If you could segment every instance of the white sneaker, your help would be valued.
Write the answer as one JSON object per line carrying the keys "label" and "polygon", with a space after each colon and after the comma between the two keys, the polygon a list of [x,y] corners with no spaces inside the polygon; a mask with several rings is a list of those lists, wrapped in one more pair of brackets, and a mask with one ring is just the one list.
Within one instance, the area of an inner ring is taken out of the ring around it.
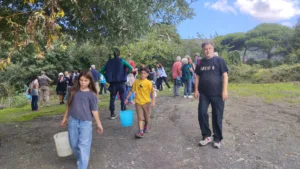
{"label": "white sneaker", "polygon": [[194,97],[191,95],[189,95],[188,98],[191,99]]}
{"label": "white sneaker", "polygon": [[200,145],[203,146],[207,145],[208,143],[212,142],[212,138],[210,137],[208,137],[204,139],[199,142]]}
{"label": "white sneaker", "polygon": [[220,149],[221,145],[221,142],[219,141],[215,142],[214,141],[213,147],[219,149]]}
{"label": "white sneaker", "polygon": [[186,94],[185,96],[184,94],[184,98],[187,98]]}

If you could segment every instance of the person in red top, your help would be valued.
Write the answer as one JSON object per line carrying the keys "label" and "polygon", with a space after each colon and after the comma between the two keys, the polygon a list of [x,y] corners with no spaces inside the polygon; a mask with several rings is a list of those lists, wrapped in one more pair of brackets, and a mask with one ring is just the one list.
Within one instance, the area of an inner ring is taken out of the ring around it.
{"label": "person in red top", "polygon": [[128,63],[132,66],[133,70],[132,68],[132,72],[134,76],[135,78],[137,74],[137,70],[135,64],[135,63],[132,59],[132,55],[130,52],[128,55],[128,58],[129,56]]}
{"label": "person in red top", "polygon": [[172,69],[172,75],[174,83],[174,86],[173,91],[174,97],[179,96],[180,96],[180,90],[181,84],[179,84],[177,83],[176,85],[176,78],[178,82],[179,79],[180,81],[181,73],[182,73],[181,70],[182,65],[181,61],[181,57],[179,56],[176,57],[176,62],[173,64]]}

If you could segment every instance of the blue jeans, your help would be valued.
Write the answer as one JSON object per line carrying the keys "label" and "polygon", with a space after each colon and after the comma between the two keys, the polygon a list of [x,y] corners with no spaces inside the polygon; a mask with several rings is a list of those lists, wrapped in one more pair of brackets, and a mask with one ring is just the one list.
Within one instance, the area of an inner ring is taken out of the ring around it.
{"label": "blue jeans", "polygon": [[184,85],[185,83],[184,90],[184,95],[188,96],[191,95],[192,87],[192,79],[187,79],[186,81],[185,79]]}
{"label": "blue jeans", "polygon": [[72,150],[76,157],[78,162],[79,162],[78,167],[78,169],[87,169],[88,167],[89,160],[90,156],[90,152],[92,140],[92,121],[85,121],[78,119],[74,118],[70,116],[69,118],[68,127],[68,131],[70,143]]}
{"label": "blue jeans", "polygon": [[32,111],[37,110],[38,110],[38,96],[31,96],[31,105]]}
{"label": "blue jeans", "polygon": [[209,127],[209,123],[208,108],[209,104],[211,104],[212,110],[212,124],[214,136],[214,141],[220,141],[223,139],[222,132],[222,124],[224,108],[225,103],[222,98],[222,96],[206,96],[205,94],[201,93],[199,98],[198,113],[198,119],[202,135],[203,138],[210,137],[211,135],[211,131]]}

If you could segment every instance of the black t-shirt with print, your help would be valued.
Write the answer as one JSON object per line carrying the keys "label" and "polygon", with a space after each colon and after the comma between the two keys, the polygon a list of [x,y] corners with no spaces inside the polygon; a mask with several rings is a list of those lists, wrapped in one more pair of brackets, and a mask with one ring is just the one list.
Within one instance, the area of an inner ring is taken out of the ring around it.
{"label": "black t-shirt with print", "polygon": [[222,94],[222,76],[224,72],[228,72],[228,68],[224,59],[220,57],[216,56],[213,57],[209,59],[202,59],[200,65],[197,66],[196,69],[195,73],[200,77],[199,80],[198,88],[199,92],[204,94],[208,96],[217,96]]}

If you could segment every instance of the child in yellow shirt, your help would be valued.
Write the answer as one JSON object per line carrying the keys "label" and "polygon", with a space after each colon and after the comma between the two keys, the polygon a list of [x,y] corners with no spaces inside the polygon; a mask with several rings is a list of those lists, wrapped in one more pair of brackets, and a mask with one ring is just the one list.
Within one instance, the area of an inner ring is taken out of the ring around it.
{"label": "child in yellow shirt", "polygon": [[136,92],[135,100],[136,104],[135,103],[138,120],[138,124],[139,130],[138,134],[134,135],[138,138],[142,138],[144,137],[144,133],[146,133],[149,131],[150,115],[151,111],[150,109],[151,105],[155,107],[155,97],[153,97],[151,102],[150,94],[154,95],[154,91],[152,83],[146,78],[149,74],[149,69],[145,67],[144,67],[139,70],[140,72],[140,79],[138,79],[133,83],[132,88],[132,89],[128,94],[125,101],[125,105],[126,103],[127,105],[128,99],[131,95],[132,92]]}

